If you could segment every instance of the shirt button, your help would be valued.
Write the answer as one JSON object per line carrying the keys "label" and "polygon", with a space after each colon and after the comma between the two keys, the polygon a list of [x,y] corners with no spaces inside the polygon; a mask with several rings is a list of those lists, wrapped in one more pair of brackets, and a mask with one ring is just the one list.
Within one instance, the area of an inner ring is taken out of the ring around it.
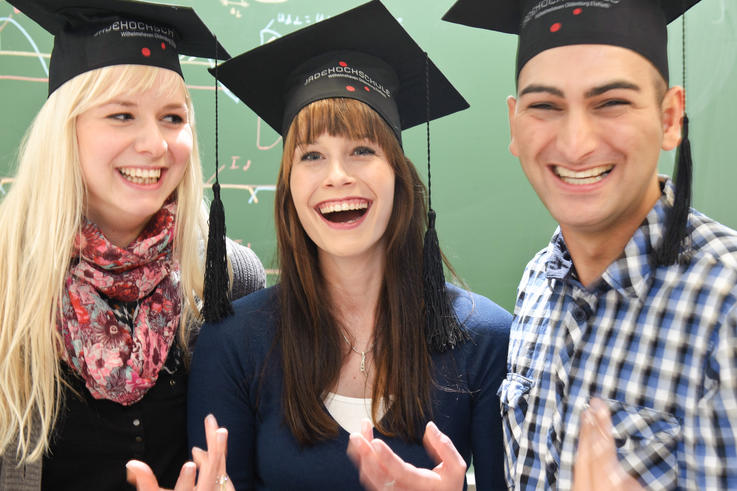
{"label": "shirt button", "polygon": [[173,379],[170,379],[169,384],[170,382],[170,386],[174,386],[176,383],[177,382]]}
{"label": "shirt button", "polygon": [[586,316],[585,312],[582,309],[578,308],[573,311],[573,315],[574,319],[578,322],[582,322],[585,320]]}
{"label": "shirt button", "polygon": [[135,441],[139,443],[143,442],[143,437],[141,436],[136,436],[135,439]]}
{"label": "shirt button", "polygon": [[140,420],[136,418],[132,422],[133,425],[137,427],[140,426]]}

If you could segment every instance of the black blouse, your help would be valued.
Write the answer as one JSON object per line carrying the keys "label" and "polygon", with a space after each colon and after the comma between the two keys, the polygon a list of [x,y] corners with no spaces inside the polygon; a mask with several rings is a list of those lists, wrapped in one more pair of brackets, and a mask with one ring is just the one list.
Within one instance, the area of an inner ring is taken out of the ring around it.
{"label": "black blouse", "polygon": [[[113,401],[94,399],[86,388],[83,380],[71,369],[62,363],[64,376],[74,390],[63,387],[63,405],[53,431],[50,451],[43,459],[42,490],[131,490],[135,488],[127,484],[125,464],[130,459],[143,460],[152,468],[162,487],[173,488],[182,466],[188,459],[186,424],[186,393],[187,375],[182,352],[175,340],[155,384],[140,401],[127,407]],[[115,309],[117,317],[122,311]]]}

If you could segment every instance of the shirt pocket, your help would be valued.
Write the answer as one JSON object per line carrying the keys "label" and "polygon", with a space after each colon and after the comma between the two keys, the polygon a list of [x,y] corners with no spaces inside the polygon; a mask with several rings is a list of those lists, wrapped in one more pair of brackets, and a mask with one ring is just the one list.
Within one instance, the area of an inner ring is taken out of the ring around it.
{"label": "shirt pocket", "polygon": [[505,469],[505,475],[509,489],[514,488],[513,479],[513,473],[520,447],[520,438],[522,434],[524,421],[528,406],[528,399],[530,391],[534,384],[532,380],[515,373],[508,373],[498,392],[500,400],[503,431],[504,435],[506,464]]}
{"label": "shirt pocket", "polygon": [[611,413],[614,437],[620,462],[626,471],[632,475],[638,476],[649,490],[669,490],[678,488],[678,448],[682,439],[682,431],[680,423],[672,414],[650,408],[630,405],[619,401],[605,399]]}

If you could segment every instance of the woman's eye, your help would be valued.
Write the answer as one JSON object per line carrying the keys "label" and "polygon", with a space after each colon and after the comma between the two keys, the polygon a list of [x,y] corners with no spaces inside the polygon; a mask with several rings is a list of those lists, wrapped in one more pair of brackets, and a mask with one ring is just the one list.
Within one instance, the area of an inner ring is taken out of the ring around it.
{"label": "woman's eye", "polygon": [[365,146],[359,146],[354,149],[353,152],[356,155],[362,156],[371,155],[375,155],[376,151],[373,149],[369,147]]}
{"label": "woman's eye", "polygon": [[185,121],[183,117],[177,114],[170,114],[162,118],[167,122],[173,124],[180,124],[184,122]]}
{"label": "woman's eye", "polygon": [[134,119],[132,114],[130,113],[115,113],[107,116],[108,119],[112,119],[120,121],[128,121]]}
{"label": "woman's eye", "polygon": [[312,152],[307,152],[303,154],[300,158],[301,161],[314,161],[320,159],[321,155],[317,152],[311,151]]}

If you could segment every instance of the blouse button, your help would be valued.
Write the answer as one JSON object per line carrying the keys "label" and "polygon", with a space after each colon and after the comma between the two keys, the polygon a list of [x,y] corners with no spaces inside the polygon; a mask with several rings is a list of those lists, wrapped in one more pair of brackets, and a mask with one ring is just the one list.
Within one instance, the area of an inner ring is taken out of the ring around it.
{"label": "blouse button", "polygon": [[139,436],[136,436],[135,439],[135,441],[139,443],[143,442],[143,437]]}
{"label": "blouse button", "polygon": [[132,424],[137,427],[140,426],[140,420],[136,418],[136,419],[133,420]]}
{"label": "blouse button", "polygon": [[170,386],[174,386],[176,383],[177,382],[173,379],[170,379],[169,382]]}

